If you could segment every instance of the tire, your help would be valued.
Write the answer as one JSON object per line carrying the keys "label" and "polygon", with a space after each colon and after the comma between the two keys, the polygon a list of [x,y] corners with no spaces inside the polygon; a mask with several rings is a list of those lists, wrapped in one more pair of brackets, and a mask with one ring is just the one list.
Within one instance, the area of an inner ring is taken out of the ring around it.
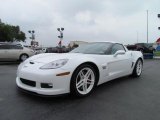
{"label": "tire", "polygon": [[97,77],[95,69],[91,65],[83,64],[77,68],[74,72],[71,79],[70,87],[70,91],[71,95],[75,96],[76,97],[84,97],[89,95],[90,94],[91,94],[97,83],[96,77],[97,79]]}
{"label": "tire", "polygon": [[133,71],[132,74],[133,77],[140,77],[142,72],[143,64],[142,60],[140,59],[138,59],[136,63]]}
{"label": "tire", "polygon": [[25,54],[21,54],[19,58],[20,61],[22,62],[26,60],[29,56],[30,55]]}

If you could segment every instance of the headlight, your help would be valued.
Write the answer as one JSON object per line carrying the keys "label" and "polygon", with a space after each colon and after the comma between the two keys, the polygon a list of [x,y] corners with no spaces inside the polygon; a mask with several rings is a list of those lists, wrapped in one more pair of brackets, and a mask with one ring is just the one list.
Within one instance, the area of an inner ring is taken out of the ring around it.
{"label": "headlight", "polygon": [[61,60],[57,60],[49,63],[39,68],[42,69],[54,69],[59,68],[65,65],[68,61],[68,59],[59,59]]}

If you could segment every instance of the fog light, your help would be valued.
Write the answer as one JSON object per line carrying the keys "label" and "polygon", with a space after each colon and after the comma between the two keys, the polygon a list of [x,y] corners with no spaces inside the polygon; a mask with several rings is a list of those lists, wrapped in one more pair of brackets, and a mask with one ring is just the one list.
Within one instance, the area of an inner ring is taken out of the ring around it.
{"label": "fog light", "polygon": [[51,83],[41,83],[41,88],[53,88],[53,84]]}

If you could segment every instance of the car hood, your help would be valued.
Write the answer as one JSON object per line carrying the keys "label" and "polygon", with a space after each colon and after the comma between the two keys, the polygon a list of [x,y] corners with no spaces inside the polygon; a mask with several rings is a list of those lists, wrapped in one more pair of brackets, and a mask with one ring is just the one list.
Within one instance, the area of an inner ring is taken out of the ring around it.
{"label": "car hood", "polygon": [[29,61],[37,62],[42,63],[47,63],[52,62],[56,60],[63,59],[77,59],[77,57],[83,56],[84,58],[85,54],[79,53],[44,53],[46,54],[41,54],[33,56],[34,57],[29,58]]}

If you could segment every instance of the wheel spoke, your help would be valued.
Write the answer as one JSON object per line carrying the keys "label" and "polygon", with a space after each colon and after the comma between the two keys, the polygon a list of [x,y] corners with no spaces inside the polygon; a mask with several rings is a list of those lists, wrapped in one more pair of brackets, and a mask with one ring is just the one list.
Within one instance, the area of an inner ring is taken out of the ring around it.
{"label": "wheel spoke", "polygon": [[87,90],[87,84],[85,82],[83,85],[83,91],[86,92]]}
{"label": "wheel spoke", "polygon": [[94,80],[92,80],[88,79],[87,82],[87,84],[92,85],[94,84]]}
{"label": "wheel spoke", "polygon": [[80,78],[83,79],[84,79],[85,75],[84,76],[83,71],[80,71],[79,74]]}
{"label": "wheel spoke", "polygon": [[84,80],[80,80],[76,85],[77,88],[79,88],[84,84],[83,81]]}
{"label": "wheel spoke", "polygon": [[86,77],[88,79],[90,76],[92,72],[90,69],[89,69],[85,75],[85,79]]}

